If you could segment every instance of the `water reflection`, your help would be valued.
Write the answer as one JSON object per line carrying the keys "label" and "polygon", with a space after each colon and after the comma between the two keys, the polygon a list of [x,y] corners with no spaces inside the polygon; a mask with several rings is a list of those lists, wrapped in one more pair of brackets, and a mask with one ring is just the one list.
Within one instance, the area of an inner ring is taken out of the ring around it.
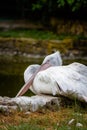
{"label": "water reflection", "polygon": [[[32,59],[33,58],[29,59],[29,60],[25,62],[23,61],[18,60],[20,59],[15,60],[15,63],[14,60],[8,60],[10,61],[6,60],[8,59],[0,60],[0,96],[5,96],[14,97],[17,93],[24,83],[23,75],[24,71],[29,64],[33,64],[36,63],[41,64],[42,59],[38,58],[36,59]],[[87,60],[84,61],[79,59],[80,60],[73,60],[73,61],[71,60],[64,60],[64,64],[68,64],[73,62],[74,61],[76,61],[84,64],[87,65]],[[26,93],[26,95],[30,95],[29,96],[33,94],[29,91]]]}
{"label": "water reflection", "polygon": [[5,75],[1,74],[0,77],[0,91],[1,89],[0,94],[2,96],[11,96],[11,97],[16,95],[17,92],[19,87],[24,83],[23,78],[23,76],[19,75],[7,75],[3,74]]}

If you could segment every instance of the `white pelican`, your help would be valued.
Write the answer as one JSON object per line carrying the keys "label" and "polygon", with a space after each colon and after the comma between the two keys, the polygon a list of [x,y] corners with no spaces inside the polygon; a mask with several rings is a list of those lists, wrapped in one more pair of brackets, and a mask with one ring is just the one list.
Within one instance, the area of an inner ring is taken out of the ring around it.
{"label": "white pelican", "polygon": [[[64,66],[60,66],[62,65],[62,61],[58,51],[55,53],[50,55],[45,58],[41,66],[39,65],[32,65],[27,68],[24,73],[24,76],[25,84],[22,88],[17,95],[17,96],[21,96],[22,95],[30,88],[31,91],[36,94],[43,94],[60,95],[65,96],[69,98],[75,98],[81,100],[79,101],[83,101],[87,102],[87,66],[83,65],[84,64],[76,63],[76,62],[69,65]],[[42,70],[43,69],[45,70]]]}
{"label": "white pelican", "polygon": [[34,92],[32,88],[33,87],[29,87],[33,84],[33,81],[35,77],[38,72],[46,69],[50,67],[51,66],[58,66],[62,65],[62,60],[60,54],[60,52],[58,51],[56,52],[45,57],[45,58],[41,66],[36,64],[34,65],[32,65],[28,66],[24,73],[24,76],[25,84],[22,88],[18,93],[16,96],[17,97],[23,95],[29,88]]}

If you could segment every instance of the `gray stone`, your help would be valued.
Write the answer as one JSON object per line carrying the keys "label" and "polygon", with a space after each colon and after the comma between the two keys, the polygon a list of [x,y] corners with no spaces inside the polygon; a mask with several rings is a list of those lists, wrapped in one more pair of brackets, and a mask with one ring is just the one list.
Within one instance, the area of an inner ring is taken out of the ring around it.
{"label": "gray stone", "polygon": [[51,96],[43,95],[36,95],[31,97],[23,96],[11,98],[5,97],[0,97],[0,111],[4,111],[4,112],[12,110],[18,110],[25,111],[29,111],[33,112],[38,110],[44,107],[44,108],[53,109],[59,109],[60,103],[60,98]]}

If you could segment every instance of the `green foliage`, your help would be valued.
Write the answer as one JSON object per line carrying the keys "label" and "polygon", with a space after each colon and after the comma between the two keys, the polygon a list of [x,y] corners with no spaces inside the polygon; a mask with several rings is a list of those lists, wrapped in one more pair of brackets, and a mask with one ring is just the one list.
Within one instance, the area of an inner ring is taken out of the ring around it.
{"label": "green foliage", "polygon": [[67,1],[63,0],[57,0],[58,5],[59,7],[63,7],[67,5],[66,4],[70,7],[71,7],[71,10],[74,11],[78,10],[82,7],[87,7],[87,0],[65,0]]}
{"label": "green foliage", "polygon": [[64,6],[65,5],[65,1],[63,0],[57,0],[58,7]]}
{"label": "green foliage", "polygon": [[[52,16],[57,16],[55,17],[60,16],[60,18],[63,12],[63,16],[67,15],[67,12],[69,12],[71,17],[72,12],[76,12],[77,14],[77,11],[83,12],[83,15],[87,10],[87,0],[32,0],[34,1],[30,0],[18,0],[17,2],[17,0],[12,3],[10,2],[12,1],[7,2],[7,5],[5,2],[6,6],[6,9],[3,3],[3,7],[1,4],[0,6],[4,8],[1,8],[1,12],[3,12],[3,10],[6,10],[6,15],[5,13],[1,15],[2,19],[4,18],[3,16],[4,14],[6,19],[10,18],[27,19],[34,20],[35,17],[35,20],[43,20],[43,21]],[[12,14],[12,15],[10,14],[11,12]],[[9,5],[11,4],[12,6]],[[10,11],[12,10],[13,12]],[[84,15],[83,17],[85,17]]]}
{"label": "green foliage", "polygon": [[[48,10],[54,11],[55,9],[55,7],[57,8],[56,9],[63,8],[61,7],[66,7],[67,4],[69,8],[70,7],[72,11],[74,11],[78,10],[82,7],[87,7],[87,0],[54,0],[56,1],[52,0],[38,0],[37,3],[32,3],[32,10],[39,10],[37,9],[41,10],[42,8],[47,6],[48,8]],[[54,6],[56,5],[58,6]]]}
{"label": "green foliage", "polygon": [[35,3],[32,3],[32,9],[33,11],[37,9],[40,10],[41,10],[43,6],[46,2],[48,0],[39,0]]}
{"label": "green foliage", "polygon": [[10,126],[9,125],[8,130],[46,130],[43,128],[41,128],[34,125],[31,125],[27,123],[24,123],[18,126]]}
{"label": "green foliage", "polygon": [[40,10],[42,7],[42,5],[37,3],[38,4],[32,4],[32,9],[33,11],[37,9]]}

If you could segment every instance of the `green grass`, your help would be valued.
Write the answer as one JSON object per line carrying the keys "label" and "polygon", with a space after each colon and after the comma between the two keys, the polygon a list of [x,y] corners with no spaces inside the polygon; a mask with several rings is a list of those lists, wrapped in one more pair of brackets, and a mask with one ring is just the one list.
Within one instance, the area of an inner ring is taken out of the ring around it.
{"label": "green grass", "polygon": [[[61,122],[62,123],[58,125],[55,121],[55,123],[52,123],[50,124],[49,118],[47,122],[47,119],[44,120],[40,118],[41,119],[36,119],[32,120],[32,118],[30,123],[22,123],[24,122],[20,123],[21,124],[17,126],[15,125],[10,125],[6,126],[6,129],[9,130],[87,130],[87,120],[83,118],[83,113],[81,116],[80,113],[75,113],[73,114],[73,112],[70,116],[69,114],[69,118],[67,114],[67,119],[65,119],[65,120]],[[75,119],[74,123],[73,123],[70,125],[68,125],[68,123],[73,117]],[[79,122],[84,126],[80,127],[77,127],[76,124],[77,123]],[[43,122],[43,127],[42,125]],[[41,126],[40,124],[41,122]],[[2,130],[1,128],[0,130]]]}
{"label": "green grass", "polygon": [[[87,130],[87,114],[86,112],[87,108],[86,104],[81,103],[76,101],[71,101],[73,102],[72,105],[67,105],[67,107],[63,107],[59,110],[53,111],[46,109],[48,108],[44,109],[43,109],[37,112],[32,113],[26,116],[25,113],[23,116],[23,112],[20,116],[21,118],[20,122],[19,119],[16,114],[12,115],[10,119],[10,124],[8,119],[7,121],[7,125],[5,121],[4,123],[4,118],[2,123],[0,123],[1,126],[2,124],[3,128],[3,129],[1,128],[0,130]],[[84,126],[80,127],[77,127],[76,125],[77,123],[80,123]],[[69,124],[68,124],[70,120],[71,120],[74,119],[73,123]],[[10,116],[6,117],[9,118],[9,117]],[[15,122],[15,123],[12,122],[16,121]]]}
{"label": "green grass", "polygon": [[58,39],[59,37],[55,34],[52,32],[46,31],[42,31],[38,30],[40,31],[36,30],[10,30],[8,31],[0,31],[0,37],[25,37],[29,38],[30,36],[30,38],[41,39]]}
{"label": "green grass", "polygon": [[17,38],[23,37],[30,38],[41,39],[45,40],[44,39],[50,40],[51,39],[59,40],[58,39],[70,38],[79,39],[79,38],[82,39],[82,38],[87,39],[87,37],[86,37],[82,35],[77,35],[63,34],[59,34],[59,35],[51,31],[47,31],[35,30],[34,29],[30,30],[26,30],[22,29],[24,30],[12,30],[4,31],[0,31],[0,37],[19,37]]}
{"label": "green grass", "polygon": [[43,128],[41,128],[35,125],[31,125],[27,123],[23,123],[23,124],[18,125],[20,126],[10,126],[6,129],[9,130],[46,130]]}

